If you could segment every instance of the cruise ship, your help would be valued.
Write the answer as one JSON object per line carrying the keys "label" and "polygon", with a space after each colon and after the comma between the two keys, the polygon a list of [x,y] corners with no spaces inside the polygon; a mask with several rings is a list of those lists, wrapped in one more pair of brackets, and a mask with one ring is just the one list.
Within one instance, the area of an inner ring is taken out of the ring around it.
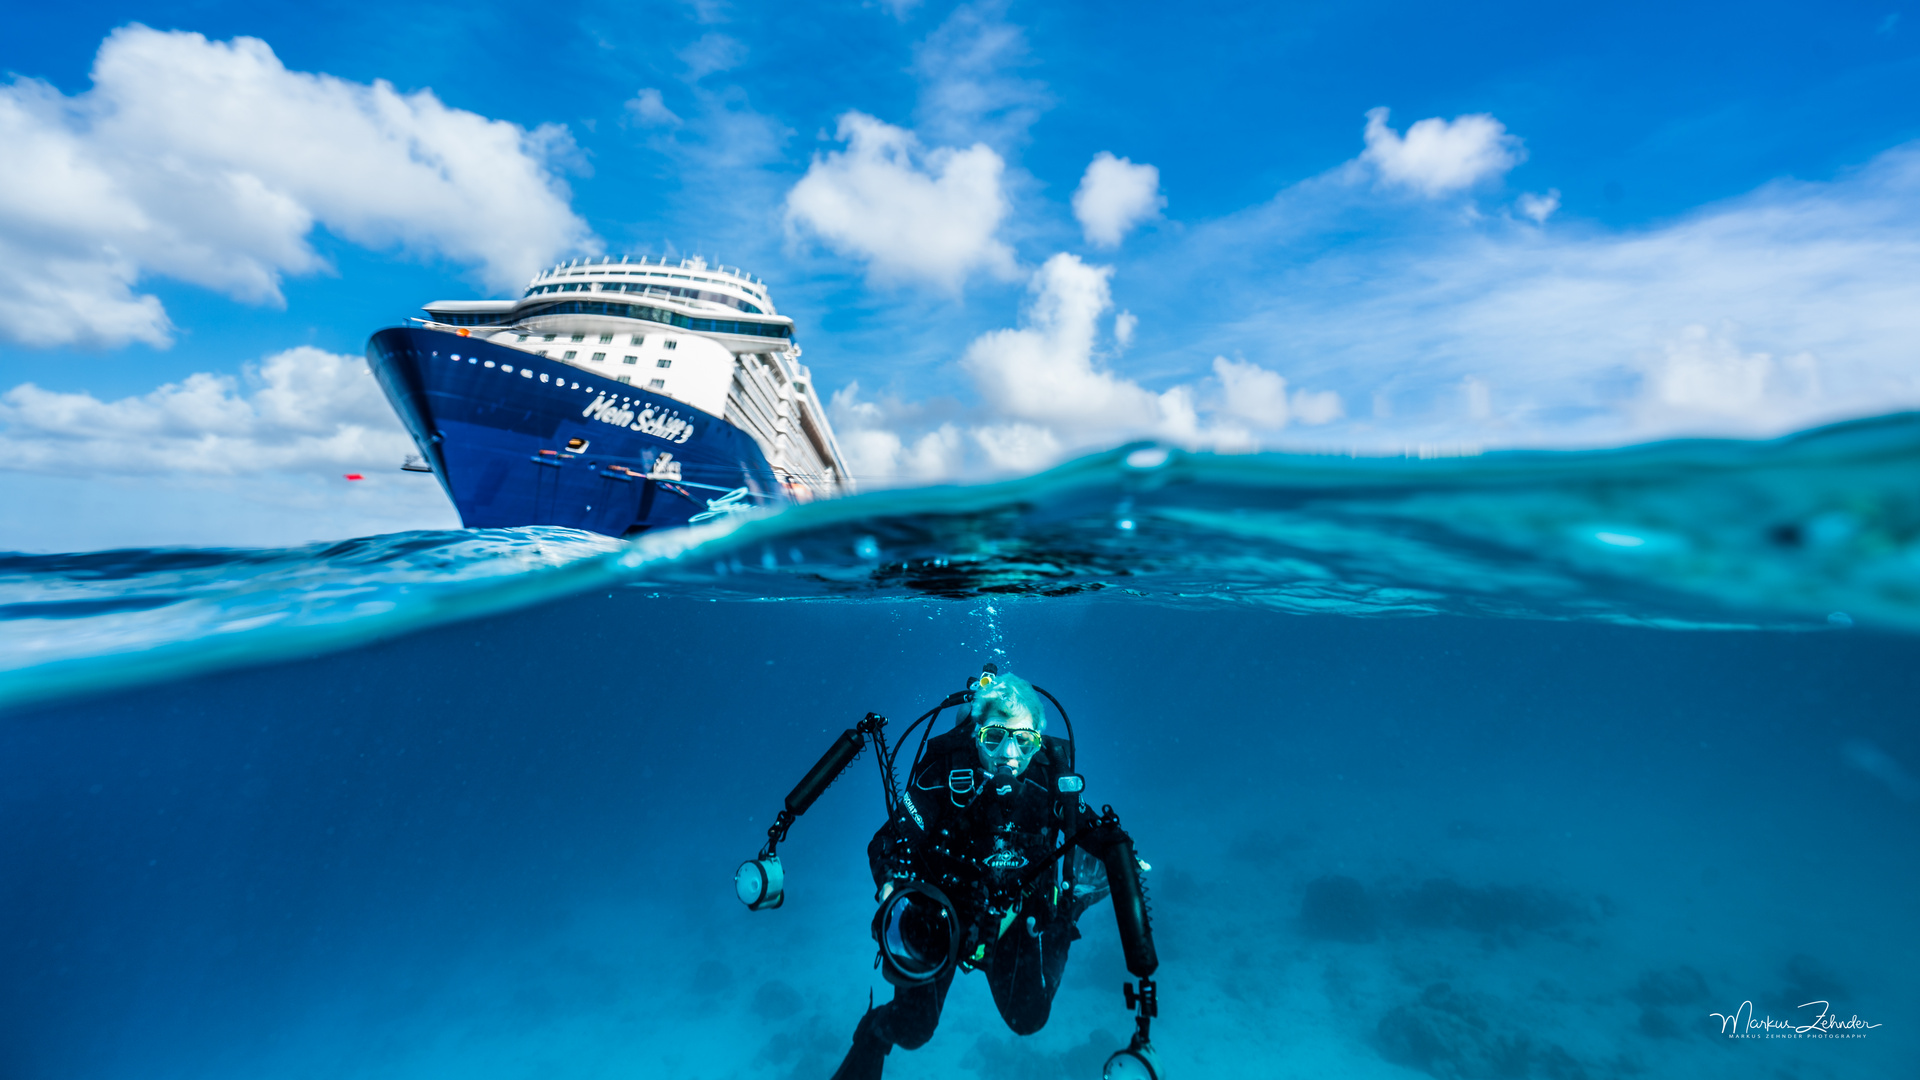
{"label": "cruise ship", "polygon": [[561,263],[536,276],[518,300],[436,301],[423,306],[427,317],[374,333],[366,350],[373,372],[421,452],[415,471],[432,470],[468,527],[559,525],[622,537],[747,510],[847,492],[851,480],[788,318],[777,314],[764,282],[730,266],[708,266],[704,260],[606,256]]}

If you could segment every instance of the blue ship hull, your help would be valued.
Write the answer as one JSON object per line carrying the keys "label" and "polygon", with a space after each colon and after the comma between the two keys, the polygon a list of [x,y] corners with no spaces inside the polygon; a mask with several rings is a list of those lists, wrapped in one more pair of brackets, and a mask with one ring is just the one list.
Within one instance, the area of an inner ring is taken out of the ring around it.
{"label": "blue ship hull", "polygon": [[725,420],[671,399],[543,357],[440,330],[404,327],[378,331],[366,349],[373,373],[468,527],[565,526],[617,537],[789,500],[754,439]]}

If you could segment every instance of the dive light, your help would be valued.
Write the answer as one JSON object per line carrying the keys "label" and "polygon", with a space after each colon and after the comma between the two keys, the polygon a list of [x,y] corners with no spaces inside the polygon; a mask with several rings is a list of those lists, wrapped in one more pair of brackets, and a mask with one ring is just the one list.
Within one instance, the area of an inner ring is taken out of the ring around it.
{"label": "dive light", "polygon": [[741,864],[736,873],[736,891],[739,898],[751,911],[779,908],[784,900],[784,874],[778,855],[767,855]]}
{"label": "dive light", "polygon": [[1113,1054],[1103,1068],[1103,1080],[1164,1080],[1165,1074],[1161,1069],[1156,1052],[1151,1044],[1136,1038],[1132,1045]]}
{"label": "dive light", "polygon": [[740,865],[736,872],[736,895],[752,911],[780,908],[784,899],[784,872],[776,850],[796,819],[807,811],[865,747],[869,736],[878,738],[887,720],[877,714],[869,713],[857,726],[845,730],[787,796],[768,833],[767,842],[756,857]]}

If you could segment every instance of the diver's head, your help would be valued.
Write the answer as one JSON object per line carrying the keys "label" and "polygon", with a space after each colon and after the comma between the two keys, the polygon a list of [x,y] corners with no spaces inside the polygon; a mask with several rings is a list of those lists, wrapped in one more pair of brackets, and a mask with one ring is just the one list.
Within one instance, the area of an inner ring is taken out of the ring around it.
{"label": "diver's head", "polygon": [[1042,744],[1041,737],[1046,721],[1043,704],[1030,683],[1016,675],[984,675],[981,680],[986,684],[976,689],[971,711],[976,749],[983,767],[996,778],[1010,779],[1021,776]]}

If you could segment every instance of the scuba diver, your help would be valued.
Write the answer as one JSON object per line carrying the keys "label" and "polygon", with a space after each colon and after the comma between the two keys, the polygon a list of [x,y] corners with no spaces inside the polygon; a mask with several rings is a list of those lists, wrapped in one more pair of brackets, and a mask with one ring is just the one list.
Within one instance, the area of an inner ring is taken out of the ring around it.
{"label": "scuba diver", "polygon": [[[788,797],[758,858],[742,865],[735,881],[740,899],[755,911],[780,906],[785,877],[775,849],[793,823],[872,739],[876,745],[889,816],[867,847],[879,905],[871,925],[882,973],[895,988],[893,1000],[865,1012],[833,1080],[878,1080],[892,1048],[918,1049],[933,1037],[952,979],[961,972],[982,969],[1002,1018],[1017,1035],[1033,1034],[1046,1024],[1083,912],[1111,894],[1129,971],[1140,983],[1124,985],[1126,1005],[1137,1013],[1133,1042],[1110,1057],[1103,1074],[1109,1080],[1156,1079],[1162,1075],[1147,1032],[1157,1010],[1156,963],[1139,859],[1111,806],[1096,816],[1079,799],[1085,783],[1075,771],[1071,722],[1051,693],[991,665],[907,728],[899,743],[926,724],[903,785],[894,781],[899,746],[888,751],[884,718],[872,713],[844,734]],[[1043,696],[1067,726],[1066,738],[1049,735]],[[953,706],[959,714],[951,730],[931,736],[936,715]]]}

